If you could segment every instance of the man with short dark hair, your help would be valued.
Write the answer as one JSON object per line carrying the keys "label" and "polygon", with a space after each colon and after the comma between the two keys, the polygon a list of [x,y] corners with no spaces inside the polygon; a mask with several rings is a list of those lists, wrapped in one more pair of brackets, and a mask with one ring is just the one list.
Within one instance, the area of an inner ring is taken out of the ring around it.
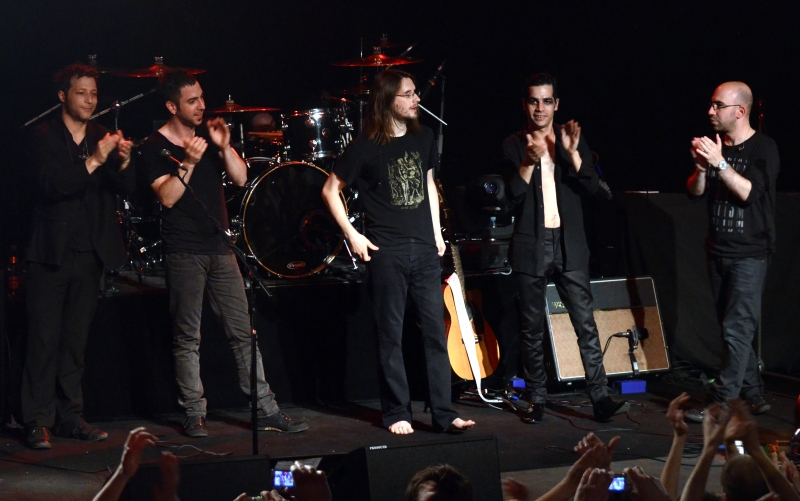
{"label": "man with short dark hair", "polygon": [[[748,402],[752,413],[761,414],[771,408],[763,398],[763,386],[752,344],[761,314],[761,299],[770,257],[775,248],[776,234],[774,217],[776,185],[780,162],[777,146],[772,139],[752,128],[749,121],[753,100],[751,89],[743,82],[726,82],[715,89],[708,110],[710,123],[717,134],[715,140],[706,137],[694,138],[690,150],[696,170],[686,183],[689,195],[706,198],[709,217],[709,231],[706,243],[708,270],[724,347],[719,379],[711,387],[707,404],[727,402],[731,398],[739,397]],[[687,419],[702,423],[702,410],[696,409],[687,413]]]}
{"label": "man with short dark hair", "polygon": [[[174,335],[173,348],[180,405],[185,409],[184,434],[191,437],[207,437],[206,413],[207,407],[200,375],[199,355],[201,315],[204,295],[218,318],[233,350],[241,389],[250,396],[251,339],[249,311],[242,278],[234,255],[219,233],[228,229],[228,217],[222,190],[222,173],[236,186],[243,186],[247,179],[247,166],[230,145],[231,134],[223,119],[217,118],[203,124],[204,98],[201,86],[194,77],[182,71],[167,73],[161,86],[171,118],[142,145],[142,160],[146,175],[163,206],[161,231],[167,268],[167,279]],[[301,432],[309,427],[305,422],[295,422],[280,410],[265,378],[260,351],[256,350],[258,430]],[[181,161],[180,169],[164,152]]]}
{"label": "man with short dark hair", "polygon": [[509,176],[508,190],[510,200],[515,206],[515,224],[510,255],[518,290],[522,363],[526,385],[522,400],[528,404],[523,411],[522,420],[528,424],[542,421],[546,395],[543,340],[545,324],[546,289],[548,280],[552,279],[566,308],[575,331],[586,376],[587,392],[593,405],[594,419],[603,421],[630,408],[627,402],[615,402],[609,397],[599,337],[593,314],[588,265],[589,253],[583,223],[581,196],[595,193],[598,188],[598,178],[592,154],[581,132],[579,124],[572,120],[563,125],[554,125],[554,116],[559,104],[555,78],[546,72],[529,78],[525,84],[522,104],[527,120],[526,127],[506,139],[502,145]]}
{"label": "man with short dark hair", "polygon": [[62,105],[60,116],[33,129],[28,149],[31,153],[38,197],[33,216],[32,235],[27,254],[26,297],[28,320],[28,338],[21,397],[23,421],[26,427],[26,444],[33,449],[50,449],[50,431],[59,436],[95,441],[107,439],[107,433],[85,422],[82,417],[83,401],[81,383],[84,367],[84,353],[90,324],[96,308],[103,268],[118,268],[126,262],[126,253],[116,220],[116,194],[129,194],[135,189],[135,175],[131,158],[132,142],[124,139],[121,131],[112,133],[90,119],[97,105],[96,73],[89,66],[73,64],[56,75],[57,93]]}
{"label": "man with short dark hair", "polygon": [[[322,195],[334,218],[342,229],[354,253],[367,264],[379,354],[379,370],[383,425],[394,434],[413,434],[411,404],[402,351],[403,320],[409,295],[416,307],[423,336],[431,413],[435,431],[463,430],[474,425],[474,421],[459,419],[451,404],[450,368],[446,344],[440,261],[445,249],[440,227],[438,199],[433,174],[439,163],[432,131],[418,124],[418,98],[412,76],[405,72],[387,70],[377,76],[371,89],[364,134],[349,144],[323,188]],[[347,185],[354,185],[359,191],[366,215],[366,235],[360,234],[349,221],[340,193]]]}
{"label": "man with short dark hair", "polygon": [[469,479],[451,465],[442,463],[430,465],[418,471],[412,478],[407,486],[405,497],[405,501],[473,501],[474,497],[473,487]]}

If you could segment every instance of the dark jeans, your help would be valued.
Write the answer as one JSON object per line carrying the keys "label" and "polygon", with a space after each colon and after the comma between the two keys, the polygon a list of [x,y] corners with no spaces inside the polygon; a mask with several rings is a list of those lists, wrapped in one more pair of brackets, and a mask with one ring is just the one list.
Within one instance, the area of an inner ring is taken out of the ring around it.
{"label": "dark jeans", "polygon": [[768,258],[728,258],[710,257],[708,261],[708,269],[719,322],[721,326],[724,349],[719,379],[711,388],[710,400],[716,402],[724,402],[731,398],[740,396],[745,399],[763,392],[763,383],[758,369],[756,355],[752,346],[759,319],[761,308],[761,301],[768,265]]}
{"label": "dark jeans", "polygon": [[423,339],[433,425],[434,429],[441,430],[450,425],[458,416],[451,405],[450,368],[446,342],[440,261],[435,249],[425,247],[409,254],[391,254],[373,253],[368,263],[369,271],[369,283],[373,304],[373,312],[378,340],[379,360],[379,370],[383,424],[385,428],[401,420],[412,422],[411,403],[402,350],[403,321],[407,299],[410,296],[417,309]]}
{"label": "dark jeans", "polygon": [[21,399],[23,422],[28,427],[51,427],[56,434],[68,434],[82,423],[83,400],[81,382],[84,371],[84,354],[90,325],[95,312],[98,299],[102,264],[94,252],[77,252],[68,250],[61,266],[52,266],[35,263],[29,263],[26,278],[26,301],[28,320],[27,354],[23,375]]}
{"label": "dark jeans", "polygon": [[[179,390],[179,403],[185,410],[187,416],[205,416],[207,405],[200,376],[200,332],[203,298],[206,294],[211,307],[221,324],[234,354],[240,387],[246,395],[250,395],[251,338],[248,304],[241,275],[234,255],[198,255],[183,253],[169,253],[166,257],[170,308],[173,324],[173,349],[176,377]],[[261,416],[274,414],[279,410],[265,377],[260,352],[256,349],[258,410]]]}
{"label": "dark jeans", "polygon": [[526,384],[526,391],[531,402],[543,404],[546,400],[546,379],[543,341],[545,329],[546,301],[546,288],[548,279],[552,279],[565,306],[576,334],[586,378],[587,392],[593,404],[608,395],[607,382],[599,336],[593,315],[592,300],[588,270],[564,270],[561,246],[561,229],[545,229],[547,233],[544,252],[546,265],[545,276],[535,276],[522,273],[515,273],[518,284],[522,362]]}

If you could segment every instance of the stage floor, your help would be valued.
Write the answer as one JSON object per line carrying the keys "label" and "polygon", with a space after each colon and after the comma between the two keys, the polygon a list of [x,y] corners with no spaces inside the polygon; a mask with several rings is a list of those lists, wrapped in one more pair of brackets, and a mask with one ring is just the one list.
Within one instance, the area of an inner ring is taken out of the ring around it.
{"label": "stage floor", "polygon": [[[6,500],[26,500],[57,498],[65,501],[90,499],[100,488],[118,463],[122,446],[129,430],[144,425],[161,440],[159,447],[145,450],[144,462],[154,462],[162,450],[168,450],[188,461],[203,456],[203,451],[244,457],[253,453],[246,409],[211,412],[208,417],[210,437],[192,440],[181,435],[181,416],[175,415],[149,420],[116,421],[98,424],[110,433],[107,441],[89,444],[69,439],[54,438],[52,451],[32,451],[24,447],[22,436],[5,430],[0,437],[0,498]],[[538,474],[530,471],[569,465],[576,459],[571,449],[583,435],[592,430],[605,441],[617,434],[623,437],[614,459],[633,464],[637,459],[662,458],[668,453],[671,442],[671,430],[667,427],[664,415],[668,402],[678,391],[673,387],[671,392],[663,384],[653,383],[651,393],[628,396],[633,405],[627,415],[616,416],[610,423],[597,423],[592,420],[588,400],[581,394],[552,395],[544,422],[537,425],[525,425],[512,413],[469,402],[458,402],[456,407],[461,416],[474,419],[478,424],[465,435],[478,436],[494,435],[497,440],[500,471],[532,482]],[[311,426],[308,431],[292,435],[266,432],[259,433],[259,453],[269,455],[272,460],[340,456],[358,447],[383,445],[416,445],[442,441],[443,435],[431,432],[429,416],[422,412],[423,404],[417,401],[413,404],[415,433],[407,436],[393,436],[380,427],[379,402],[363,402],[321,407],[288,407],[284,410],[296,419],[306,420]],[[794,399],[784,385],[779,391],[769,391],[766,396],[773,409],[757,418],[763,443],[787,440],[794,431],[793,414]],[[689,443],[702,442],[701,425],[691,423]],[[692,456],[690,445],[685,456],[688,462]]]}

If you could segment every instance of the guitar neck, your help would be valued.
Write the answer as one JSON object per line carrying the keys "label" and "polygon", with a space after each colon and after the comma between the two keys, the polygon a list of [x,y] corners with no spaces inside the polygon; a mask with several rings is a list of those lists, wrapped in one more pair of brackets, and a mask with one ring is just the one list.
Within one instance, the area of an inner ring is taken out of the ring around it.
{"label": "guitar neck", "polygon": [[443,187],[440,180],[436,178],[435,182],[441,210],[443,214],[444,230],[447,242],[449,243],[455,270],[460,282],[461,293],[465,303],[467,302],[464,274],[458,247],[454,240],[454,234],[450,225],[450,210],[445,200],[444,195]]}

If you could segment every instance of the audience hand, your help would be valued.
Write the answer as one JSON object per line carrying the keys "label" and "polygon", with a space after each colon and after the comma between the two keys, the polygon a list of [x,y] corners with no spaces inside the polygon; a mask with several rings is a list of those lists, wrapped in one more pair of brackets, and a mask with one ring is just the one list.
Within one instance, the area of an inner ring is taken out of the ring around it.
{"label": "audience hand", "polygon": [[608,489],[611,483],[613,477],[612,473],[603,469],[594,468],[586,470],[583,474],[573,501],[607,501],[609,496]]}
{"label": "audience hand", "polygon": [[723,408],[724,407],[717,403],[710,406],[706,409],[705,415],[703,423],[704,445],[705,449],[716,449],[722,443],[726,433],[726,428],[731,418],[731,410]]}
{"label": "audience hand", "polygon": [[522,484],[512,477],[507,477],[502,480],[502,485],[505,501],[529,501],[529,493],[527,488]]}
{"label": "audience hand", "polygon": [[154,485],[154,499],[157,501],[180,501],[177,493],[180,479],[178,460],[176,456],[169,452],[163,452],[159,461],[159,467],[161,474],[161,483]]}
{"label": "audience hand", "polygon": [[781,472],[789,481],[797,492],[800,493],[800,474],[794,462],[787,457],[785,452],[781,451],[779,455]]}
{"label": "audience hand", "polygon": [[641,468],[637,466],[632,468],[626,468],[624,471],[626,478],[632,485],[627,497],[632,501],[670,501],[670,496],[659,479],[645,474]]}
{"label": "audience hand", "polygon": [[745,403],[739,399],[734,399],[730,401],[730,420],[725,429],[725,440],[730,441],[741,440],[746,451],[751,454],[760,448],[757,426],[749,412]]}
{"label": "audience hand", "polygon": [[610,439],[607,445],[603,443],[601,439],[591,432],[590,432],[574,447],[574,451],[580,455],[583,455],[595,446],[600,445],[600,447],[597,458],[597,464],[592,464],[593,467],[605,469],[610,469],[610,465],[613,459],[614,451],[616,446],[620,440],[620,436],[616,436]]}
{"label": "audience hand", "polygon": [[300,461],[296,461],[290,468],[294,481],[294,487],[287,489],[293,494],[295,501],[330,501],[332,497],[325,472],[316,470],[313,466],[303,465]]}
{"label": "audience hand", "polygon": [[666,418],[672,425],[675,435],[680,436],[686,436],[688,433],[688,426],[684,420],[686,411],[684,407],[689,401],[692,398],[685,392],[683,392],[670,403],[667,411]]}
{"label": "audience hand", "polygon": [[132,478],[139,468],[142,451],[146,445],[155,445],[158,440],[155,436],[147,432],[144,427],[140,427],[131,430],[124,445],[120,464],[121,474],[126,480]]}

